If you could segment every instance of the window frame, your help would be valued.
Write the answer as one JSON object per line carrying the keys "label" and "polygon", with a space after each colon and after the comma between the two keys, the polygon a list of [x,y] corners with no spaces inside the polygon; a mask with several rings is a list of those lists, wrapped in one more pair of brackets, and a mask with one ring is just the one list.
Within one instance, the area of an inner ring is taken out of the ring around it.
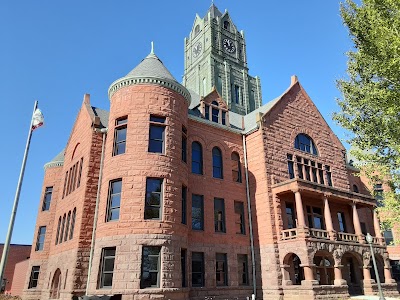
{"label": "window frame", "polygon": [[[220,148],[216,146],[212,148],[212,172],[213,178],[222,179],[223,179],[223,154]],[[218,163],[218,158],[220,159],[219,164]]]}
{"label": "window frame", "polygon": [[249,281],[248,259],[248,255],[246,254],[237,254],[238,272],[238,280],[239,286],[247,286],[251,283]]}
{"label": "window frame", "polygon": [[[193,141],[192,143],[191,150],[191,173],[195,174],[202,175],[204,174],[203,163],[203,148],[201,143],[197,141]],[[195,160],[194,159],[194,151],[198,152],[199,154],[199,161]],[[194,172],[194,164],[198,164],[199,172]],[[199,146],[199,149],[195,149],[194,145]]]}
{"label": "window frame", "polygon": [[[294,144],[294,148],[300,151],[311,154],[312,155],[318,156],[318,150],[312,138],[308,135],[304,133],[299,133],[295,138]],[[309,144],[305,143],[307,141],[303,140],[306,139]]]}
{"label": "window frame", "polygon": [[339,227],[339,232],[347,233],[345,232],[347,232],[347,228],[346,223],[345,216],[344,212],[340,211],[338,211],[337,214],[338,221]]}
{"label": "window frame", "polygon": [[184,163],[187,163],[187,130],[185,126],[182,126],[182,140],[181,144],[182,150],[182,156],[181,158]]}
{"label": "window frame", "polygon": [[[326,226],[323,213],[323,208],[314,206],[308,206],[307,204],[306,208],[308,223],[310,224],[308,224],[310,228],[317,229],[326,230]],[[315,220],[316,218],[320,219],[321,228],[319,228],[315,227]],[[322,211],[321,212],[321,213],[316,212],[317,209]],[[310,222],[311,220],[311,224]]]}
{"label": "window frame", "polygon": [[[107,203],[107,207],[106,222],[117,221],[119,220],[120,216],[120,212],[122,196],[122,178],[120,178],[109,181],[108,196]],[[118,197],[119,195],[119,205],[112,206],[112,202],[114,198],[114,197]],[[118,183],[120,184],[120,188],[119,192],[114,192],[115,187],[113,186],[117,184]],[[113,212],[118,210],[118,218],[112,218],[113,214]]]}
{"label": "window frame", "polygon": [[[151,114],[150,116],[149,127],[149,137],[148,148],[148,152],[151,153],[165,154],[166,148],[166,136],[167,118],[164,116],[155,115]],[[161,139],[157,138],[152,138],[152,130],[154,130],[157,128],[162,128],[161,135]],[[159,151],[157,146],[157,150],[154,150],[153,146],[157,145],[158,146],[160,142],[161,142],[161,151]]]}
{"label": "window frame", "polygon": [[[216,263],[215,267],[216,273],[216,285],[217,287],[222,286],[228,286],[228,270],[227,253],[216,253]],[[222,281],[221,279],[219,282],[218,277],[220,277],[223,276]],[[222,264],[222,269],[220,268],[220,264]]]}
{"label": "window frame", "polygon": [[[214,200],[214,228],[216,233],[226,233],[226,227],[225,206],[225,202],[223,198],[219,198],[215,197]],[[218,217],[221,216],[221,219]]]}
{"label": "window frame", "polygon": [[186,225],[187,223],[187,190],[188,190],[186,186],[184,185],[182,185],[182,193],[181,218],[181,223]]}
{"label": "window frame", "polygon": [[[204,256],[204,252],[192,252],[191,255],[191,287],[204,287],[205,285],[205,267]],[[200,283],[194,283],[194,274],[199,275],[200,275]],[[195,262],[199,263],[200,269],[200,271],[194,271],[194,266],[193,266]]]}
{"label": "window frame", "polygon": [[[113,150],[112,155],[113,157],[119,155],[124,154],[126,151],[127,134],[127,130],[128,116],[124,116],[116,119],[115,122],[114,135]],[[125,130],[125,139],[118,140],[119,133],[123,130]],[[118,150],[120,145],[124,144],[124,148],[123,152],[119,152]]]}
{"label": "window frame", "polygon": [[71,220],[70,232],[69,237],[70,240],[73,239],[74,231],[75,224],[76,218],[76,209],[75,207],[72,213]]}
{"label": "window frame", "polygon": [[51,187],[46,187],[45,190],[44,194],[42,207],[42,211],[46,211],[50,210],[51,201],[52,197],[53,190],[53,186],[49,186]]}
{"label": "window frame", "polygon": [[[233,181],[238,183],[242,183],[242,177],[241,164],[240,155],[236,152],[232,152],[231,155],[232,173],[232,177]],[[237,171],[236,169],[237,167]]]}
{"label": "window frame", "polygon": [[[192,194],[192,211],[191,216],[192,226],[192,230],[199,231],[204,231],[204,195]],[[194,210],[194,208],[196,208],[200,210],[200,217],[198,218],[194,218],[193,214]],[[200,228],[196,228],[195,229],[193,220],[198,220],[200,225]],[[200,205],[200,207],[194,207],[195,201],[199,201]]]}
{"label": "window frame", "polygon": [[39,279],[40,271],[40,266],[32,266],[31,271],[30,277],[28,285],[28,289],[32,289],[37,287]]}
{"label": "window frame", "polygon": [[[162,220],[163,207],[164,183],[164,178],[148,177],[146,179],[146,187],[145,200],[144,215],[144,219],[147,220]],[[160,191],[150,191],[149,188],[151,181],[159,181]],[[159,205],[151,204],[151,198],[150,198],[153,194],[157,194],[159,199]],[[147,217],[146,214],[150,211],[155,211],[158,210],[158,216],[157,218],[151,217]]]}
{"label": "window frame", "polygon": [[[236,234],[239,234],[246,235],[245,224],[245,215],[244,202],[240,201],[234,201],[234,205],[235,221]],[[240,230],[239,231],[236,229],[240,228]]]}
{"label": "window frame", "polygon": [[[161,276],[161,257],[162,251],[161,253],[162,247],[160,246],[151,246],[143,245],[142,248],[141,272],[140,283],[140,289],[153,288],[159,288],[160,286]],[[150,274],[148,275],[156,273],[157,275],[156,284],[145,285],[144,279],[145,253],[145,249],[149,249],[147,256],[148,260],[148,264],[151,265],[150,259],[156,257],[157,259],[157,269],[150,269],[150,268],[146,271]],[[157,250],[155,251],[156,253],[158,249],[158,254],[150,253],[150,249],[153,250]]]}
{"label": "window frame", "polygon": [[[98,288],[101,289],[111,289],[113,284],[113,275],[115,267],[116,247],[105,247],[107,248],[102,248],[101,262],[99,276],[99,281]],[[106,263],[107,260],[113,260],[112,266],[112,271],[109,270],[105,271]],[[111,274],[111,285],[105,285],[104,283],[105,279],[105,275],[108,275],[106,274]],[[106,251],[114,251],[114,255],[106,255]]]}
{"label": "window frame", "polygon": [[[44,248],[45,239],[46,231],[46,226],[41,226],[38,228],[37,235],[36,243],[35,247],[35,251],[42,251]],[[44,232],[41,231],[44,229]]]}

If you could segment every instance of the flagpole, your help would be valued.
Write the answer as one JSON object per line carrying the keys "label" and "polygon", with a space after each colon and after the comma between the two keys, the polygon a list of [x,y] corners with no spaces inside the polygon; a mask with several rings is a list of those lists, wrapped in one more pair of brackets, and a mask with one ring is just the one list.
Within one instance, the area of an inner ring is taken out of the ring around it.
{"label": "flagpole", "polygon": [[4,245],[2,256],[0,264],[0,289],[2,286],[6,263],[7,261],[10,243],[12,235],[13,228],[18,205],[21,188],[22,183],[25,169],[26,162],[28,154],[30,143],[32,133],[33,117],[38,105],[38,101],[35,101],[31,120],[24,154],[21,168],[19,178],[15,195],[13,207],[7,234],[6,239]]}

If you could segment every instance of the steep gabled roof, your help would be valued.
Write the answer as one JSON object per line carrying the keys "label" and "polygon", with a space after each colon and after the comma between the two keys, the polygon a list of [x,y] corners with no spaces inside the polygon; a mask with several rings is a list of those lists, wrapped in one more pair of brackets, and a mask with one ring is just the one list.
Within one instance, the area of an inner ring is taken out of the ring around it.
{"label": "steep gabled roof", "polygon": [[213,2],[206,14],[204,18],[206,21],[208,18],[208,14],[210,13],[211,18],[221,17],[222,15],[222,14],[219,10],[214,4]]}

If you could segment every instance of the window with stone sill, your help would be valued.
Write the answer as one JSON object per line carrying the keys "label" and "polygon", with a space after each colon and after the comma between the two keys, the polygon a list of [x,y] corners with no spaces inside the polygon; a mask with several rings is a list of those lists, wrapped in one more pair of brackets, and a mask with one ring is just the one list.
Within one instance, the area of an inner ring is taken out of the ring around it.
{"label": "window with stone sill", "polygon": [[110,181],[109,186],[108,196],[107,207],[107,213],[106,220],[107,222],[119,219],[121,202],[122,182],[121,178],[116,180],[114,180]]}
{"label": "window with stone sill", "polygon": [[35,251],[39,251],[43,250],[44,246],[45,237],[46,231],[46,226],[40,226],[38,232],[36,243]]}
{"label": "window with stone sill", "polygon": [[211,104],[204,104],[204,118],[213,122],[218,123],[223,125],[227,125],[227,121],[228,111],[225,109],[221,108],[218,102],[213,100]]}
{"label": "window with stone sill", "polygon": [[216,282],[217,286],[227,286],[228,284],[228,277],[227,258],[227,254],[225,253],[216,253]]}
{"label": "window with stone sill", "polygon": [[314,155],[318,155],[317,149],[314,142],[313,142],[312,138],[307,135],[303,133],[299,134],[298,134],[295,139],[294,148],[295,148],[302,151],[307,152]]}
{"label": "window with stone sill", "polygon": [[53,187],[46,187],[45,192],[44,198],[43,200],[42,211],[45,211],[50,209],[50,203],[51,203]]}
{"label": "window with stone sill", "polygon": [[314,160],[296,155],[291,154],[287,154],[288,171],[289,179],[298,178],[312,182],[324,185],[333,186],[332,177],[332,173],[331,169],[329,165],[325,165]]}
{"label": "window with stone sill", "polygon": [[142,253],[142,259],[141,274],[140,287],[141,289],[146,288],[156,288],[160,287],[160,257],[161,247],[153,246],[143,246]]}
{"label": "window with stone sill", "polygon": [[161,210],[162,212],[163,194],[163,178],[146,178],[146,187],[145,206],[144,219],[162,220],[162,215]]}
{"label": "window with stone sill", "polygon": [[149,142],[148,151],[154,153],[159,153],[164,154],[165,152],[165,136],[166,122],[166,118],[162,116],[158,116],[152,115],[150,117],[150,123]]}
{"label": "window with stone sill", "polygon": [[308,224],[310,228],[320,229],[325,230],[324,217],[323,218],[322,208],[318,207],[315,207],[307,206],[306,209],[307,210]]}
{"label": "window with stone sill", "polygon": [[247,254],[238,254],[237,257],[238,267],[238,271],[239,285],[243,285],[244,286],[249,285],[248,266],[248,261]]}
{"label": "window with stone sill", "polygon": [[225,219],[225,208],[224,199],[216,198],[214,198],[214,216],[215,232],[219,232],[224,233],[226,232]]}

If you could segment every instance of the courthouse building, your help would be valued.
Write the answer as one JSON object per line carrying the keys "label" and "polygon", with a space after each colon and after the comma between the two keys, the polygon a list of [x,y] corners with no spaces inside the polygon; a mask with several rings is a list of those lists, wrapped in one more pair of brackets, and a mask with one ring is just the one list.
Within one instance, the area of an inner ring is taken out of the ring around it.
{"label": "courthouse building", "polygon": [[[228,12],[221,13],[213,4],[203,18],[196,16],[190,35],[185,40],[183,83],[177,82],[153,51],[126,75],[112,83],[109,89],[110,109],[106,110],[91,105],[89,95],[84,95],[84,100],[64,149],[45,166],[43,194],[39,207],[28,273],[25,280],[24,299],[70,299],[74,296],[91,295],[121,295],[120,299],[216,299],[246,299],[255,293],[257,299],[311,299],[343,299],[351,294],[372,294],[377,292],[376,278],[380,276],[386,294],[396,294],[396,285],[392,279],[387,250],[375,211],[376,201],[354,173],[359,172],[346,161],[345,149],[328,125],[296,77],[292,77],[288,89],[277,98],[262,105],[261,79],[249,75],[244,31],[238,31]],[[364,238],[366,233],[373,235],[373,246],[380,272],[376,275],[371,266],[370,249]]]}

